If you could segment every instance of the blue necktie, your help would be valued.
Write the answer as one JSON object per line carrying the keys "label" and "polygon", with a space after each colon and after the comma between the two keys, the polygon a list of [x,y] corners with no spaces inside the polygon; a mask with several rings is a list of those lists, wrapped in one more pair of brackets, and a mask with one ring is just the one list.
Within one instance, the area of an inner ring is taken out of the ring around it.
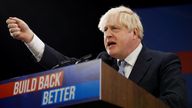
{"label": "blue necktie", "polygon": [[125,74],[124,70],[127,63],[126,61],[123,60],[119,61],[118,65],[119,63],[119,68],[118,72],[122,75],[125,76]]}

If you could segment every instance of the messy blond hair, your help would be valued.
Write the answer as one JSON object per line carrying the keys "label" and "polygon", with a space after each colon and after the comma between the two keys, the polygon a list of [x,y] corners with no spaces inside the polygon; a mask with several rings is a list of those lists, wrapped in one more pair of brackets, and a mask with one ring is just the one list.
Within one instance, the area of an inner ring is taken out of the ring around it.
{"label": "messy blond hair", "polygon": [[139,38],[142,39],[144,34],[142,33],[144,32],[142,24],[138,15],[133,11],[129,8],[124,6],[120,6],[118,7],[112,8],[105,13],[100,19],[100,21],[98,25],[98,27],[103,33],[104,31],[104,29],[108,20],[111,18],[115,17],[113,16],[118,16],[120,24],[125,27],[130,31],[134,31],[132,30],[137,29],[138,31]]}

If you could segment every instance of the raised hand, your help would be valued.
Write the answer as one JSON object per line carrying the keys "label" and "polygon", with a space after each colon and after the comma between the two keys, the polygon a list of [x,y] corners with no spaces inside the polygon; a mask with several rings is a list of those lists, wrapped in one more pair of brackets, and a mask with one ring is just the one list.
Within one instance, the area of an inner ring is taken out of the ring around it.
{"label": "raised hand", "polygon": [[6,21],[7,25],[9,29],[10,35],[14,38],[18,40],[20,40],[27,43],[30,42],[31,42],[32,39],[34,34],[33,32],[26,23],[22,20],[16,17],[9,17]]}

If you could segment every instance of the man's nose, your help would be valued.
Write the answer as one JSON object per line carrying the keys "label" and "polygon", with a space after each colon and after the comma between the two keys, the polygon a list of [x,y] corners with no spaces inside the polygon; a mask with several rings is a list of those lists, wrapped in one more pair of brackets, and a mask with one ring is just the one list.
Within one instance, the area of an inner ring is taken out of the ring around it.
{"label": "man's nose", "polygon": [[106,36],[104,37],[112,37],[112,32],[109,28],[108,30],[106,30],[104,35]]}

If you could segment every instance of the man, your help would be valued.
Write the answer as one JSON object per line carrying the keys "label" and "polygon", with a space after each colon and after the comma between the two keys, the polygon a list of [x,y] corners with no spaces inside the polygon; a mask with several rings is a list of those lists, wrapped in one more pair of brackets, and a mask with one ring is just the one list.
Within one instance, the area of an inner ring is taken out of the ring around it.
{"label": "man", "polygon": [[[180,62],[178,58],[175,54],[151,50],[142,45],[143,33],[143,27],[138,15],[133,11],[129,8],[122,6],[111,9],[102,16],[99,23],[98,27],[104,34],[104,44],[106,51],[100,53],[97,58],[101,58],[112,67],[119,71],[122,75],[131,80],[149,92],[153,95],[161,100],[172,108],[182,108],[186,107],[186,95],[185,84],[181,76],[181,66]],[[60,53],[41,41],[33,32],[24,21],[18,18],[14,17],[10,17],[6,22],[7,22],[10,33],[13,38],[23,41],[32,53],[38,62],[45,67],[49,69],[52,68],[58,64],[68,65],[76,63],[79,59],[66,57]],[[125,65],[122,70],[121,66],[124,62]]]}

